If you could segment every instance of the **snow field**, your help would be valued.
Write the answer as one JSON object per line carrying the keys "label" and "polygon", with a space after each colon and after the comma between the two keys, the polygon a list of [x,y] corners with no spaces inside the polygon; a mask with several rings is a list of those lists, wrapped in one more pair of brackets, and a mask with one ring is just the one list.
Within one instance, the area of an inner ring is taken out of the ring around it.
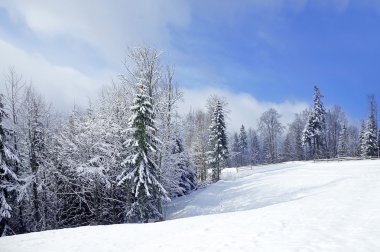
{"label": "snow field", "polygon": [[237,170],[233,168],[224,170],[221,181],[191,194],[174,200],[166,206],[167,221],[161,223],[96,226],[50,231],[0,238],[0,251],[111,251],[286,251],[380,251],[380,161],[312,162],[296,162],[256,167],[252,170],[248,167]]}

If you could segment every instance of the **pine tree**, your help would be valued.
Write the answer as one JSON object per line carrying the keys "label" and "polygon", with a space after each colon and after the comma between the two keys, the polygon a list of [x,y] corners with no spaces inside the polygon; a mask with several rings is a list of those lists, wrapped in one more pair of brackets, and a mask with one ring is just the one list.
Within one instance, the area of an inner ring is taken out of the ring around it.
{"label": "pine tree", "polygon": [[362,140],[361,153],[362,157],[374,157],[378,155],[378,150],[377,123],[377,106],[376,101],[374,95],[370,95],[368,98],[369,104],[369,113],[368,118],[365,124],[365,128],[363,132],[362,133]]}
{"label": "pine tree", "polygon": [[312,121],[312,117],[311,114],[307,122],[303,131],[302,138],[302,144],[307,147],[309,151],[308,152],[307,156],[310,158],[313,158],[314,156],[314,147],[312,143],[313,135]]}
{"label": "pine tree", "polygon": [[12,132],[7,129],[4,124],[5,120],[8,116],[4,109],[3,98],[0,94],[0,236],[5,236],[13,233],[12,229],[9,226],[9,220],[12,215],[12,207],[9,205],[10,193],[16,189],[18,183],[18,179],[14,171],[14,167],[18,162],[18,158],[12,146],[11,142],[9,142]]}
{"label": "pine tree", "polygon": [[167,199],[167,193],[160,182],[160,171],[155,161],[155,155],[157,151],[157,146],[161,143],[156,137],[156,131],[154,117],[154,113],[151,101],[151,97],[149,94],[143,78],[142,77],[137,85],[137,90],[131,111],[132,115],[129,120],[128,131],[130,137],[125,143],[125,147],[131,149],[131,155],[127,156],[122,164],[125,168],[119,179],[119,185],[126,184],[129,189],[130,207],[125,215],[128,222],[147,222],[151,220],[163,220],[162,212],[161,201]]}
{"label": "pine tree", "polygon": [[239,138],[239,142],[238,142],[240,153],[240,165],[242,166],[246,164],[246,157],[245,159],[247,149],[248,147],[247,136],[244,125],[242,125],[240,129]]}
{"label": "pine tree", "polygon": [[347,128],[345,124],[344,124],[340,133],[339,140],[339,144],[338,153],[340,157],[344,157],[348,155],[348,145],[349,137]]}
{"label": "pine tree", "polygon": [[226,127],[224,119],[224,114],[223,110],[222,103],[218,100],[215,105],[215,106],[210,127],[210,132],[209,143],[211,151],[209,153],[209,163],[212,169],[212,178],[214,182],[218,181],[220,179],[221,169],[224,163],[228,156],[227,140],[226,133]]}
{"label": "pine tree", "polygon": [[314,106],[313,111],[305,127],[303,135],[303,144],[308,145],[311,150],[312,154],[314,158],[319,158],[323,157],[324,153],[324,131],[326,126],[325,115],[326,113],[321,99],[323,98],[322,94],[321,94],[319,89],[315,85],[314,90]]}
{"label": "pine tree", "polygon": [[369,157],[373,157],[377,156],[377,138],[375,128],[375,121],[374,116],[370,115],[365,125],[365,130],[363,131],[362,140],[361,151],[362,157],[368,158]]}

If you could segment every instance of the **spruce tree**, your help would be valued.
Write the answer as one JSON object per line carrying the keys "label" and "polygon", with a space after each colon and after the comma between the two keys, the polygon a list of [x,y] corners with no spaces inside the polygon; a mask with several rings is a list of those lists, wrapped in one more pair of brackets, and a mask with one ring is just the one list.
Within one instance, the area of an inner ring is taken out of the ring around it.
{"label": "spruce tree", "polygon": [[369,113],[368,118],[365,124],[365,128],[363,132],[362,133],[362,142],[361,151],[362,157],[373,157],[378,156],[378,152],[377,121],[377,104],[374,95],[370,95],[368,98],[369,106]]}
{"label": "spruce tree", "polygon": [[3,97],[4,96],[0,95],[0,236],[5,236],[9,234],[13,234],[13,232],[9,225],[9,221],[12,215],[12,209],[9,203],[10,199],[10,193],[15,190],[18,182],[18,178],[14,172],[14,169],[18,161],[18,158],[12,146],[11,142],[9,142],[12,132],[5,127],[4,122],[8,116],[4,109],[4,105],[2,101]]}
{"label": "spruce tree", "polygon": [[130,149],[131,154],[127,156],[122,163],[125,168],[119,178],[119,185],[125,184],[128,189],[129,202],[130,206],[125,217],[128,222],[146,222],[163,219],[162,212],[161,201],[167,199],[167,193],[160,182],[160,171],[155,161],[155,156],[160,142],[156,137],[156,132],[153,107],[151,102],[152,98],[149,93],[142,77],[137,85],[138,89],[136,93],[131,111],[132,114],[129,120],[127,132],[130,138],[125,142],[125,147]]}
{"label": "spruce tree", "polygon": [[369,157],[373,157],[377,156],[377,137],[375,129],[375,117],[371,115],[370,115],[365,125],[365,130],[363,131],[361,149],[362,157],[368,158]]}
{"label": "spruce tree", "polygon": [[303,135],[303,143],[309,146],[311,149],[312,154],[314,158],[319,158],[323,157],[324,153],[324,130],[326,126],[325,116],[326,114],[322,100],[323,97],[319,89],[316,85],[314,88],[314,102],[313,111],[305,127]]}
{"label": "spruce tree", "polygon": [[211,151],[209,153],[209,163],[212,169],[212,178],[214,182],[218,181],[220,179],[221,169],[224,163],[228,156],[227,140],[226,133],[226,127],[224,119],[224,113],[222,105],[220,101],[218,100],[215,105],[210,127],[210,132],[209,143]]}

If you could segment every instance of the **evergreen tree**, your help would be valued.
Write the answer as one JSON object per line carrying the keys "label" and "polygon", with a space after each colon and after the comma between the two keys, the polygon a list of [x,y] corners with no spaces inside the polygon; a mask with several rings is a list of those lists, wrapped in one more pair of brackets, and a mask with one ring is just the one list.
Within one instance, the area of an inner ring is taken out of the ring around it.
{"label": "evergreen tree", "polygon": [[311,150],[312,154],[314,158],[320,158],[324,156],[324,131],[326,126],[325,115],[326,113],[321,99],[324,98],[320,92],[319,88],[315,86],[314,89],[314,104],[313,111],[305,127],[303,135],[303,144],[308,145]]}
{"label": "evergreen tree", "polygon": [[240,129],[239,138],[239,144],[238,142],[240,153],[240,165],[242,166],[246,164],[246,152],[248,147],[247,136],[244,125],[242,125]]}
{"label": "evergreen tree", "polygon": [[9,142],[12,132],[5,127],[4,122],[8,116],[4,109],[3,98],[0,94],[0,236],[5,236],[9,234],[13,234],[13,232],[9,225],[9,220],[12,215],[12,209],[9,203],[10,197],[10,193],[16,189],[18,181],[18,179],[14,171],[16,165],[18,161],[18,158],[12,146],[11,142]]}
{"label": "evergreen tree", "polygon": [[223,109],[222,104],[219,100],[217,100],[212,117],[210,128],[210,132],[209,143],[211,151],[209,153],[209,163],[212,169],[212,178],[214,182],[218,181],[220,179],[221,169],[224,163],[228,156],[227,140],[226,133],[226,127],[224,119],[224,113]]}
{"label": "evergreen tree", "polygon": [[129,222],[147,222],[150,220],[163,220],[161,201],[167,199],[167,193],[160,182],[160,171],[155,161],[155,156],[157,151],[157,147],[160,142],[156,137],[156,131],[154,119],[154,113],[151,101],[152,99],[145,84],[145,81],[142,77],[137,85],[138,89],[131,109],[132,115],[129,120],[128,131],[130,137],[125,143],[125,147],[130,149],[132,153],[126,157],[122,164],[125,168],[119,178],[119,185],[126,184],[129,189],[128,196],[130,200],[130,206],[126,214],[126,220]]}
{"label": "evergreen tree", "polygon": [[347,128],[345,124],[344,124],[340,133],[339,140],[339,144],[338,153],[340,157],[344,157],[348,155],[348,146],[349,136]]}
{"label": "evergreen tree", "polygon": [[377,156],[377,137],[375,129],[375,117],[371,115],[370,115],[365,125],[365,129],[362,134],[362,140],[361,151],[362,157],[368,158],[369,157],[373,157]]}
{"label": "evergreen tree", "polygon": [[376,101],[374,95],[370,95],[368,98],[369,106],[369,113],[368,118],[366,122],[362,137],[362,142],[361,151],[362,157],[373,157],[378,156],[378,147],[377,126],[377,106]]}

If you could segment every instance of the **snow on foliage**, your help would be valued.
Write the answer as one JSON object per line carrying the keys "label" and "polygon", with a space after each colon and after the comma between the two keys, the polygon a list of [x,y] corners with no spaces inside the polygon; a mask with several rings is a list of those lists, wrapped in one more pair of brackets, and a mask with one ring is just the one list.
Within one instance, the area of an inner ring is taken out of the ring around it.
{"label": "snow on foliage", "polygon": [[18,159],[14,149],[11,146],[9,141],[8,141],[12,133],[10,130],[5,127],[5,120],[8,116],[4,109],[3,101],[3,97],[4,96],[0,95],[0,236],[5,236],[13,233],[12,229],[9,225],[9,220],[12,215],[12,209],[8,202],[12,199],[11,194],[14,193],[14,190],[18,182],[18,178],[14,172],[14,167],[19,160]]}
{"label": "snow on foliage", "polygon": [[161,200],[167,200],[167,193],[159,181],[160,177],[160,171],[154,159],[157,151],[157,146],[161,143],[156,136],[156,129],[154,123],[154,116],[152,104],[150,102],[152,98],[148,95],[146,85],[142,80],[137,84],[138,90],[135,96],[134,104],[131,108],[131,116],[128,123],[129,138],[125,143],[125,148],[131,148],[131,154],[125,158],[123,162],[125,169],[119,178],[119,185],[125,183],[130,190],[129,195],[131,202],[131,207],[127,212],[125,218],[130,222],[147,222],[151,220],[158,220],[163,218],[162,213]]}
{"label": "snow on foliage", "polygon": [[224,117],[223,107],[221,101],[217,100],[215,104],[214,111],[212,116],[210,128],[209,145],[211,150],[209,152],[209,157],[208,161],[213,171],[212,175],[213,181],[218,181],[220,178],[221,169],[225,160],[227,159],[228,155],[227,141],[226,132],[226,127]]}

